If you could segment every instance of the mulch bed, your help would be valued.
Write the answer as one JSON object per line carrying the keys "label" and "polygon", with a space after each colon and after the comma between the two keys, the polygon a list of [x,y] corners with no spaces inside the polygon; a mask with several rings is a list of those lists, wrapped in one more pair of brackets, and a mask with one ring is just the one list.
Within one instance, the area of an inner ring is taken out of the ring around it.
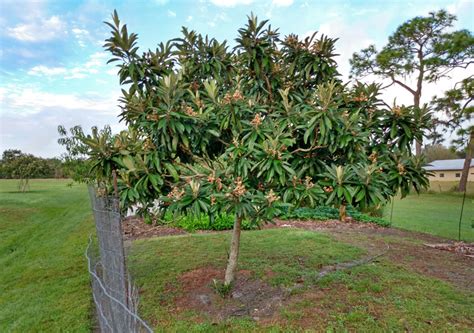
{"label": "mulch bed", "polygon": [[276,219],[271,223],[266,224],[261,227],[263,228],[299,228],[307,230],[313,230],[342,229],[373,229],[377,230],[386,228],[373,223],[362,223],[352,219],[348,218],[344,223],[338,220],[326,220],[322,221],[306,220],[284,220]]}
{"label": "mulch bed", "polygon": [[162,225],[158,225],[156,226],[145,223],[142,218],[132,217],[128,217],[123,220],[122,229],[124,237],[124,240],[132,240],[148,238],[153,237],[166,236],[186,234],[188,233],[184,230],[179,228]]}

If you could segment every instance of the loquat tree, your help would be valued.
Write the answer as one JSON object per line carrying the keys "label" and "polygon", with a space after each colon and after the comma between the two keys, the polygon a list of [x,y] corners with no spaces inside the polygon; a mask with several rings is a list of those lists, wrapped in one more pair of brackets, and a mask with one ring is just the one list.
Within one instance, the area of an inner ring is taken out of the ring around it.
{"label": "loquat tree", "polygon": [[138,204],[143,208],[139,212],[148,219],[154,201],[159,199],[161,209],[180,214],[219,214],[223,212],[234,214],[235,218],[224,284],[229,287],[234,281],[239,255],[241,222],[244,218],[257,223],[271,220],[283,210],[301,206],[331,205],[339,207],[341,220],[345,219],[345,206],[350,205],[364,209],[383,204],[400,190],[404,197],[411,189],[419,190],[428,183],[421,159],[411,155],[412,140],[420,138],[428,123],[419,123],[414,108],[402,107],[387,111],[379,98],[379,86],[358,84],[351,88],[340,81],[335,60],[335,39],[316,34],[302,40],[294,34],[283,37],[265,21],[259,21],[252,15],[238,32],[234,47],[183,28],[183,36],[158,45],[156,49],[139,53],[138,35],[128,32],[115,11],[110,22],[111,34],[104,45],[119,68],[119,79],[123,86],[120,117],[129,127],[129,131],[113,136],[85,136],[79,140],[96,168],[96,175],[111,186],[111,174],[115,170],[123,209]]}

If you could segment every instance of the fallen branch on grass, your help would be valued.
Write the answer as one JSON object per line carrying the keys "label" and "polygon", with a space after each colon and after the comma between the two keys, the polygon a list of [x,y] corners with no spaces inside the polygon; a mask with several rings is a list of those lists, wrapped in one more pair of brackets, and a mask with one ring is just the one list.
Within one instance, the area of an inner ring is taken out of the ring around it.
{"label": "fallen branch on grass", "polygon": [[[382,252],[378,254],[372,256],[368,256],[363,258],[348,262],[341,263],[333,265],[326,266],[318,272],[316,276],[309,277],[316,282],[331,273],[338,271],[349,269],[366,264],[370,263],[383,256],[390,250],[390,246],[386,243],[386,249]],[[297,284],[286,290],[291,294],[295,290],[302,288],[304,285],[302,282],[306,279],[300,278]]]}
{"label": "fallen branch on grass", "polygon": [[424,244],[424,246],[437,249],[442,250],[448,251],[460,254],[466,256],[470,258],[474,258],[474,243],[454,242],[456,243],[448,243],[428,244]]}
{"label": "fallen branch on grass", "polygon": [[339,263],[335,265],[326,266],[326,267],[319,271],[318,275],[316,277],[316,281],[319,280],[330,273],[337,271],[348,269],[363,265],[372,262],[378,258],[385,255],[389,250],[390,248],[388,244],[386,244],[386,250],[374,256],[370,256],[360,259],[348,262],[343,263]]}

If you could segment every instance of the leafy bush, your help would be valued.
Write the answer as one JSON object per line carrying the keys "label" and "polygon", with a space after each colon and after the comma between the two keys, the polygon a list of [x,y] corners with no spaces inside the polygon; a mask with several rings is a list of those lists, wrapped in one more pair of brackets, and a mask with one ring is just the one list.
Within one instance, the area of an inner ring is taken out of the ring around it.
{"label": "leafy bush", "polygon": [[[177,227],[182,228],[187,231],[192,232],[199,230],[214,230],[216,231],[229,230],[233,228],[235,217],[233,214],[228,214],[224,213],[214,216],[213,221],[210,216],[205,214],[195,215],[181,215],[177,217],[169,213],[164,216],[164,221]],[[285,219],[318,220],[330,220],[339,218],[339,212],[337,208],[325,206],[319,206],[315,208],[302,207],[290,211],[286,208],[282,208],[283,213],[278,218]],[[347,207],[347,214],[355,220],[364,223],[373,223],[385,227],[390,227],[390,222],[382,218],[370,216],[359,211],[353,207]],[[253,230],[257,229],[257,225],[248,220],[242,220],[242,230]]]}
{"label": "leafy bush", "polygon": [[[285,210],[284,214],[279,217],[285,219],[306,219],[323,220],[338,219],[339,215],[338,209],[326,206],[319,206],[315,208],[304,207],[289,211],[290,210]],[[370,216],[359,211],[352,207],[347,207],[347,215],[360,222],[367,223],[374,223],[381,226],[386,227],[390,226],[390,222],[382,218]]]}
{"label": "leafy bush", "polygon": [[[195,215],[183,215],[176,217],[171,214],[166,214],[164,220],[167,222],[171,222],[173,225],[191,232],[198,230],[213,230],[218,231],[225,230],[229,230],[233,228],[235,217],[233,214],[224,214],[215,215],[213,221],[210,216],[205,214]],[[257,228],[257,225],[248,220],[243,220],[241,227],[244,230],[253,230]]]}

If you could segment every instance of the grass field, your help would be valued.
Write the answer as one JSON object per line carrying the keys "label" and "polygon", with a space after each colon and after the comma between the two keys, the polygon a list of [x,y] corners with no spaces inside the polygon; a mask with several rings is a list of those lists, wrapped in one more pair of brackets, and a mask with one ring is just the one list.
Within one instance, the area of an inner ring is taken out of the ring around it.
{"label": "grass field", "polygon": [[[347,262],[365,253],[361,249],[335,240],[330,236],[303,230],[274,229],[268,230],[243,232],[240,268],[240,275],[251,276],[245,280],[245,286],[259,283],[257,292],[251,288],[244,289],[247,297],[252,299],[251,307],[244,302],[238,305],[239,315],[230,314],[226,309],[235,307],[235,299],[220,299],[210,287],[213,278],[222,278],[229,234],[208,234],[177,236],[138,241],[133,243],[130,267],[141,292],[141,314],[160,332],[194,332],[251,331],[290,332],[307,330],[311,331],[349,331],[372,332],[395,331],[468,331],[473,323],[469,317],[474,309],[474,294],[457,290],[447,283],[414,272],[404,263],[383,259],[373,264],[360,266],[347,271],[331,273],[321,280],[314,280],[317,271],[325,265],[337,262]],[[285,290],[299,281],[302,285],[283,300],[281,306],[267,318],[253,320],[253,312],[272,305],[261,301],[264,297],[273,301],[277,291],[268,290],[267,284]],[[385,238],[386,242],[401,243],[403,239]]]}
{"label": "grass field", "polygon": [[60,180],[31,180],[31,191],[27,193],[16,193],[16,180],[0,180],[0,332],[90,332],[91,326],[92,306],[89,285],[89,279],[83,254],[89,233],[93,230],[90,206],[85,186],[76,185],[71,188],[65,185],[70,181]]}
{"label": "grass field", "polygon": [[[459,193],[439,192],[435,190],[439,184],[433,184],[431,191],[427,193],[423,193],[419,195],[413,194],[403,199],[396,199],[394,203],[392,223],[394,227],[427,233],[442,237],[453,239],[458,239],[458,228],[463,198],[463,194]],[[468,188],[468,194],[465,200],[463,215],[461,223],[461,240],[474,242],[474,183],[470,182]],[[443,190],[452,188],[455,185],[448,182],[441,184]],[[385,210],[385,218],[390,219],[391,206],[389,204]]]}
{"label": "grass field", "polygon": [[[448,283],[414,271],[408,266],[417,258],[418,248],[410,254],[393,255],[393,259],[406,257],[406,263],[397,263],[385,258],[375,264],[358,267],[345,272],[332,273],[319,282],[310,277],[324,265],[353,260],[365,254],[367,249],[360,246],[365,241],[369,249],[374,243],[371,238],[358,238],[353,234],[339,241],[334,240],[330,234],[325,235],[309,231],[279,229],[243,232],[240,273],[253,281],[263,281],[264,285],[255,285],[255,293],[260,287],[268,291],[284,289],[302,281],[302,289],[291,295],[290,300],[274,314],[275,320],[258,323],[246,317],[217,321],[194,310],[176,307],[180,305],[174,301],[183,294],[183,281],[205,283],[207,285],[189,285],[187,292],[198,292],[209,287],[209,280],[198,278],[224,271],[229,234],[202,234],[135,241],[132,247],[130,266],[134,277],[141,288],[141,312],[158,330],[191,331],[253,330],[258,329],[291,330],[301,325],[306,328],[329,329],[333,331],[362,330],[468,331],[473,324],[468,318],[474,309],[473,295],[457,289]],[[83,255],[88,236],[94,230],[87,192],[84,186],[67,187],[65,180],[31,180],[31,191],[27,193],[16,193],[16,181],[0,180],[0,332],[90,332],[93,325],[93,306],[85,260]],[[394,217],[395,226],[451,237],[458,236],[447,221],[456,220],[460,196],[449,194],[423,194],[395,202]],[[451,263],[450,254],[440,253],[434,257],[445,257],[438,267],[453,272],[450,268],[443,268]],[[382,243],[400,244],[402,239],[376,235]],[[466,205],[465,217],[473,216],[472,195]],[[472,229],[466,228],[463,222],[463,235],[472,240]],[[406,248],[421,242],[409,240],[403,243]],[[454,268],[460,271],[466,268],[462,262]]]}

